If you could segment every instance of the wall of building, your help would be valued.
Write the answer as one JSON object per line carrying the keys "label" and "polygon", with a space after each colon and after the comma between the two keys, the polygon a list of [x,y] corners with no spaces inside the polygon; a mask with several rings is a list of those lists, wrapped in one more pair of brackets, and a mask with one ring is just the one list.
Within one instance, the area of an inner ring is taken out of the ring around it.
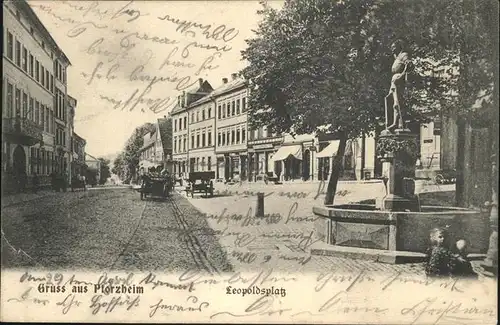
{"label": "wall of building", "polygon": [[[30,146],[23,145],[22,149],[26,157],[25,171],[27,175],[35,173],[46,176],[53,171],[57,171],[56,158],[58,152],[54,149],[57,128],[55,123],[56,109],[54,97],[56,88],[56,81],[54,69],[58,49],[52,47],[50,39],[42,30],[37,29],[37,24],[26,17],[22,11],[18,10],[18,6],[25,6],[23,2],[3,2],[3,89],[2,118],[19,116],[39,126],[42,130],[43,147],[38,144]],[[4,171],[13,164],[13,154],[19,144],[3,142]],[[66,171],[69,172],[71,130],[65,126],[64,130],[67,142],[66,153]],[[40,177],[41,184],[45,184],[49,177]],[[65,90],[65,81],[61,84]]]}

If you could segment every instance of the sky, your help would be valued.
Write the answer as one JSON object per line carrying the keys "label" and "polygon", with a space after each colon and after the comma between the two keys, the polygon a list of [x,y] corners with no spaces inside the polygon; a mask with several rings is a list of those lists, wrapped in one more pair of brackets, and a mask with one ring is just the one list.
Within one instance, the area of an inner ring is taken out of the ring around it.
{"label": "sky", "polygon": [[[68,72],[68,94],[78,101],[75,118],[75,132],[87,141],[86,152],[94,156],[112,155],[122,150],[125,143],[136,127],[168,114],[182,90],[197,82],[199,78],[207,79],[214,89],[221,85],[223,78],[228,78],[247,64],[241,58],[241,51],[246,48],[245,40],[254,37],[252,29],[256,29],[260,18],[256,11],[262,8],[258,1],[74,1],[34,1],[28,2],[52,36],[71,62]],[[282,5],[282,1],[272,1],[271,6],[278,8]]]}

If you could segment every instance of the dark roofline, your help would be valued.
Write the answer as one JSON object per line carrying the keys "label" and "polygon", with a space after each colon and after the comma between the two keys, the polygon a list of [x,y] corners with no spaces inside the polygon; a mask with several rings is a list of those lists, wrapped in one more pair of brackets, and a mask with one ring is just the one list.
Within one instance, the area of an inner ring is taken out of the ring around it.
{"label": "dark roofline", "polygon": [[44,35],[49,41],[49,42],[55,49],[57,53],[58,51],[58,56],[61,57],[67,61],[69,65],[72,65],[69,59],[63,51],[58,45],[44,25],[41,21],[28,3],[24,0],[17,0],[12,2],[17,6],[33,21],[37,28],[41,30]]}
{"label": "dark roofline", "polygon": [[73,136],[74,136],[79,139],[86,143],[86,140],[82,137],[77,134],[78,133],[73,132]]}

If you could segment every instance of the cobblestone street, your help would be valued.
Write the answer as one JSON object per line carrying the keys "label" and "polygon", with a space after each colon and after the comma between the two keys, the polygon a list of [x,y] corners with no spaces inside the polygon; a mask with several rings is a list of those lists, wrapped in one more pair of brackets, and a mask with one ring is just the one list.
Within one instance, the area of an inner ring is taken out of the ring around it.
{"label": "cobblestone street", "polygon": [[198,269],[212,271],[227,271],[232,270],[216,239],[208,230],[197,236],[185,230],[194,225],[205,230],[208,224],[195,213],[181,213],[193,209],[185,199],[175,196],[166,202],[158,201],[141,201],[137,192],[127,188],[60,193],[46,192],[24,196],[16,202],[13,197],[2,203],[2,267],[13,267],[34,266],[53,269],[83,269],[106,270],[110,269],[180,271],[188,269]]}
{"label": "cobblestone street", "polygon": [[[279,272],[299,272],[304,273],[333,271],[350,273],[362,270],[385,273],[399,272],[423,275],[422,263],[393,265],[362,260],[325,256],[314,256],[310,254],[311,246],[318,241],[313,225],[315,217],[312,213],[312,206],[322,204],[324,194],[318,194],[318,183],[306,184],[297,183],[280,185],[246,184],[227,185],[217,184],[215,198],[206,198],[199,195],[186,198],[180,187],[167,202],[151,200],[141,201],[137,192],[129,188],[97,188],[86,192],[62,193],[44,192],[6,197],[2,204],[2,266],[7,268],[33,266],[55,269],[71,269],[161,271],[168,272],[195,269],[216,273],[230,271],[253,272],[269,269]],[[357,183],[344,182],[339,184],[336,203],[345,203],[369,199],[382,188],[378,182]],[[421,193],[439,190],[426,197],[437,198],[451,192],[452,186],[421,186]],[[265,218],[254,218],[257,192],[265,192]],[[473,261],[476,271],[483,274],[478,261]]]}

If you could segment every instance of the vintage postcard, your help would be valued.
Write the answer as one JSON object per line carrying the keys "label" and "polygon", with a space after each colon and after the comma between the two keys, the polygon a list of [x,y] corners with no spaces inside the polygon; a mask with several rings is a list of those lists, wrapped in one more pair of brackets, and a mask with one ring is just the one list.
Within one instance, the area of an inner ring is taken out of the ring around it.
{"label": "vintage postcard", "polygon": [[60,1],[14,0],[3,2],[1,266],[1,320],[26,322],[255,323],[402,324],[497,324],[498,211],[498,1],[370,0],[196,1]]}

